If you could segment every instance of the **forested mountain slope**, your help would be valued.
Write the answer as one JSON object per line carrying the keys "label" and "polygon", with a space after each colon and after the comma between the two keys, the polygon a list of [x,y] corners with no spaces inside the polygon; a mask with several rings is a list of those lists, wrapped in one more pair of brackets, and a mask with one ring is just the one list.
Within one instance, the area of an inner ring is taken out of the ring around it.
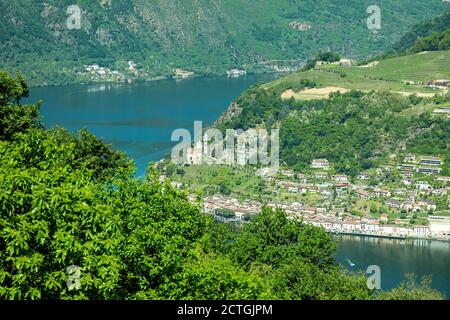
{"label": "forested mountain slope", "polygon": [[[414,51],[429,50],[434,50],[430,47],[420,46],[420,43],[423,38],[427,38],[432,37],[438,35],[442,35],[449,32],[450,26],[450,12],[447,12],[432,19],[418,24],[413,27],[411,31],[404,35],[393,47],[393,52],[403,52],[407,50],[413,49]],[[437,45],[435,50],[441,50],[448,49],[448,46],[442,46],[438,49]],[[450,41],[447,39],[447,45]]]}
{"label": "forested mountain slope", "polygon": [[12,1],[0,0],[0,67],[12,72],[22,71],[33,85],[64,83],[87,80],[80,75],[86,64],[98,64],[120,72],[127,76],[128,60],[134,60],[143,78],[174,74],[174,68],[183,68],[202,74],[222,73],[231,68],[243,68],[249,71],[271,71],[298,68],[304,60],[321,49],[330,49],[352,57],[365,57],[379,54],[400,38],[412,25],[435,16],[447,7],[442,1],[400,0],[379,0],[378,4],[382,11],[382,27],[380,32],[374,33],[367,29],[367,8],[374,3],[367,0],[330,1],[284,0],[279,1],[253,0],[199,0],[191,1],[173,0],[155,1],[127,0],[75,1],[81,9],[81,30],[69,30],[66,25],[68,6],[75,3],[70,0],[18,0]]}

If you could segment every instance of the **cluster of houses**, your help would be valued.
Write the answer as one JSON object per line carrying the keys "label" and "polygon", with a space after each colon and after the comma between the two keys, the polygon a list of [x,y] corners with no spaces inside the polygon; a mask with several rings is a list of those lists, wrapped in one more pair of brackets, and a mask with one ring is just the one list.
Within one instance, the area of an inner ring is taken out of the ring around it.
{"label": "cluster of houses", "polygon": [[[131,60],[127,62],[127,67],[121,72],[116,70],[112,70],[109,68],[100,66],[97,64],[88,65],[84,66],[84,73],[79,75],[85,76],[89,76],[91,81],[125,81],[126,77],[130,75],[136,77],[140,76],[139,70],[137,68],[137,64]],[[147,74],[143,73],[142,75],[144,76]]]}
{"label": "cluster of houses", "polygon": [[[410,212],[425,211],[429,213],[438,211],[437,204],[430,199],[437,197],[448,197],[450,177],[444,176],[437,176],[425,178],[426,174],[413,177],[416,172],[430,174],[440,173],[443,162],[440,158],[428,156],[417,156],[409,154],[405,156],[398,168],[404,180],[408,180],[407,187],[401,187],[400,182],[395,188],[383,185],[373,186],[366,185],[364,181],[372,179],[375,172],[358,174],[357,180],[351,182],[348,176],[341,174],[332,174],[330,163],[327,159],[314,159],[311,163],[311,170],[307,173],[300,173],[289,170],[280,170],[276,172],[263,168],[256,170],[255,174],[260,175],[279,191],[297,194],[319,194],[321,199],[315,207],[297,202],[285,203],[280,200],[273,200],[265,205],[273,209],[280,208],[292,217],[300,217],[307,223],[320,226],[331,232],[362,234],[391,237],[400,237],[441,238],[450,237],[450,217],[429,215],[428,225],[416,225],[410,226],[408,219],[397,219],[393,222],[387,214],[383,214],[377,219],[367,214],[363,217],[354,215],[349,212],[347,201],[359,198],[366,200],[374,199],[390,208]],[[215,195],[203,198],[203,207],[204,211],[229,222],[245,222],[248,217],[260,213],[262,206],[261,202],[250,200],[240,201],[232,197],[220,195]],[[376,169],[377,174],[394,170],[396,166],[387,166]],[[189,161],[193,162],[197,156],[194,147],[188,151]],[[231,218],[218,215],[223,210],[234,213]],[[431,178],[442,183],[431,185]],[[424,181],[417,179],[422,176]],[[297,201],[304,201],[297,197]]]}
{"label": "cluster of houses", "polygon": [[219,195],[214,195],[203,199],[203,212],[211,214],[217,216],[218,210],[226,210],[234,212],[234,217],[227,220],[231,222],[242,222],[246,216],[256,215],[261,212],[262,206],[259,202],[251,200],[246,200],[242,202],[237,199],[230,197]]}
{"label": "cluster of houses", "polygon": [[439,174],[443,171],[441,167],[443,163],[441,159],[437,157],[428,156],[424,156],[418,157],[412,154],[405,156],[404,161],[405,163],[401,164],[399,167],[404,178],[408,179],[413,176],[414,172],[420,173],[431,174],[429,175]]}
{"label": "cluster of houses", "polygon": [[242,77],[240,76],[244,76],[248,73],[244,70],[238,69],[232,69],[227,71],[227,76],[233,78]]}
{"label": "cluster of houses", "polygon": [[[382,215],[381,220],[370,217],[363,217],[363,218],[346,213],[344,208],[335,208],[328,213],[326,208],[305,206],[297,202],[292,203],[268,203],[266,206],[272,209],[282,209],[292,218],[296,217],[302,219],[305,223],[321,227],[330,232],[378,236],[383,237],[393,237],[404,238],[408,237],[423,238],[431,238],[450,239],[450,216],[430,216],[429,221],[431,225],[404,226],[400,225],[388,224],[389,220],[388,215]],[[203,200],[203,209],[205,213],[216,215],[219,210],[226,210],[233,211],[236,215],[232,218],[228,219],[228,222],[240,222],[244,221],[244,217],[258,214],[261,210],[262,204],[256,201],[250,200],[241,201],[231,197],[218,195],[208,197]]]}
{"label": "cluster of houses", "polygon": [[125,75],[122,73],[118,71],[114,70],[112,70],[106,67],[102,67],[97,64],[92,64],[94,65],[88,65],[84,67],[85,74],[83,75],[88,75],[90,76],[90,80],[95,81],[122,81],[125,79]]}
{"label": "cluster of houses", "polygon": [[176,68],[174,71],[174,75],[173,78],[176,79],[184,79],[193,77],[195,74],[194,72],[186,70],[180,68]]}
{"label": "cluster of houses", "polygon": [[354,61],[350,59],[345,58],[341,58],[340,60],[335,62],[321,61],[316,61],[316,66],[320,66],[329,64],[342,66],[343,67],[350,67],[353,65]]}
{"label": "cluster of houses", "polygon": [[[358,176],[359,184],[351,184],[348,176],[340,174],[331,176],[329,173],[330,165],[329,161],[325,159],[316,159],[312,161],[311,168],[317,169],[307,176],[302,173],[295,173],[289,170],[280,170],[276,176],[271,172],[265,174],[261,169],[258,174],[270,181],[279,189],[289,193],[312,194],[318,193],[322,196],[331,196],[335,191],[337,196],[344,194],[353,194],[362,199],[367,200],[375,198],[381,198],[387,206],[400,210],[404,210],[408,212],[427,211],[435,211],[437,207],[436,203],[429,199],[434,196],[447,196],[449,187],[442,186],[438,188],[434,188],[429,182],[423,181],[414,181],[412,177],[413,172],[427,173],[428,175],[441,172],[442,159],[435,157],[417,157],[414,155],[407,155],[404,160],[406,163],[400,165],[399,168],[403,178],[402,182],[409,188],[398,188],[391,190],[384,187],[370,187],[364,184],[363,180],[369,180],[371,175],[363,173]],[[443,186],[450,181],[450,177],[444,176],[436,176],[434,181],[444,182]],[[318,179],[321,183],[308,183],[310,178]],[[280,175],[289,179],[280,178]],[[391,170],[391,167],[385,170]]]}
{"label": "cluster of houses", "polygon": [[[370,189],[366,186],[354,185],[345,180],[347,176],[333,176],[334,183],[324,183],[318,184],[298,183],[289,181],[275,180],[275,185],[281,189],[291,193],[312,194],[318,193],[323,196],[331,196],[333,188],[336,190],[336,194],[339,195],[343,192],[352,192],[361,199],[368,200],[375,198],[386,198],[385,203],[388,206],[400,210],[404,210],[409,212],[420,211],[435,211],[437,208],[436,203],[427,199],[419,199],[431,195],[443,196],[448,193],[449,188],[434,189],[426,182],[422,181],[416,184],[417,190],[396,189],[392,192],[389,190],[380,188]],[[397,198],[390,198],[393,194]],[[400,198],[404,198],[401,202]]]}

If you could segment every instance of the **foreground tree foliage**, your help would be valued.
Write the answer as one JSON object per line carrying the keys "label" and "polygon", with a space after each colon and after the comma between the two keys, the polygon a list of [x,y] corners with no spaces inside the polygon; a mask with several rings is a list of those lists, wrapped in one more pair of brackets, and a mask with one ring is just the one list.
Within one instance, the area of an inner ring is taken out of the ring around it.
{"label": "foreground tree foliage", "polygon": [[279,299],[305,299],[309,300],[324,299],[369,299],[372,292],[366,288],[366,277],[357,275],[348,275],[342,272],[332,258],[337,245],[323,229],[304,224],[299,220],[289,219],[283,211],[279,210],[274,212],[270,209],[266,208],[248,224],[236,232],[231,230],[229,226],[221,224],[215,225],[214,230],[211,234],[211,242],[212,250],[226,254],[250,272],[262,276],[269,285],[269,297]]}
{"label": "foreground tree foliage", "polygon": [[[172,188],[169,182],[160,183],[157,172],[150,168],[146,179],[134,178],[134,165],[122,154],[112,150],[85,130],[73,135],[62,129],[45,130],[41,127],[38,117],[39,105],[20,105],[20,100],[10,88],[21,87],[22,82],[0,73],[1,102],[0,107],[0,261],[0,299],[267,299],[370,299],[376,297],[366,288],[364,276],[343,273],[332,259],[336,245],[323,230],[290,219],[281,211],[273,212],[267,209],[242,228],[213,222],[210,217],[202,215],[198,207],[189,203],[186,195]],[[441,298],[438,292],[410,285],[387,294],[383,298]],[[70,266],[79,266],[79,288],[71,286],[74,274],[67,271]]]}
{"label": "foreground tree foliage", "polygon": [[406,274],[406,280],[396,288],[388,292],[382,292],[378,297],[378,299],[389,300],[438,300],[445,299],[444,295],[436,290],[430,287],[432,281],[429,276],[424,276],[419,282],[414,274]]}

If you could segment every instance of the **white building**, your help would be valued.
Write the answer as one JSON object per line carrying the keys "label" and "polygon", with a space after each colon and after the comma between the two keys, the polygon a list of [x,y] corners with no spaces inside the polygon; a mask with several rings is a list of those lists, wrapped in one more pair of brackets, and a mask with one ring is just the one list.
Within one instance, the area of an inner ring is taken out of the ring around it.
{"label": "white building", "polygon": [[227,72],[228,77],[237,77],[244,76],[248,73],[244,70],[236,69],[232,69],[228,71]]}
{"label": "white building", "polygon": [[135,62],[133,61],[128,61],[129,70],[131,71],[135,71],[137,66]]}
{"label": "white building", "polygon": [[349,176],[343,175],[335,175],[334,177],[333,175],[333,180],[339,183],[347,183],[349,182],[348,177]]}
{"label": "white building", "polygon": [[444,176],[440,176],[436,178],[437,181],[446,182],[450,182],[450,177]]}
{"label": "white building", "polygon": [[377,188],[374,190],[374,194],[378,197],[389,197],[391,196],[391,192],[388,190],[383,189],[379,188]]}
{"label": "white building", "polygon": [[328,173],[324,172],[316,172],[314,175],[315,178],[318,179],[327,179],[328,177]]}
{"label": "white building", "polygon": [[202,163],[203,159],[203,145],[201,141],[197,141],[194,148],[188,148],[186,157],[185,162],[186,165],[198,165]]}
{"label": "white building", "polygon": [[430,233],[434,236],[441,236],[450,235],[450,216],[429,216],[430,228]]}
{"label": "white building", "polygon": [[426,182],[422,181],[420,181],[415,185],[416,187],[416,189],[423,190],[432,190],[432,188],[430,184]]}
{"label": "white building", "polygon": [[371,178],[369,174],[366,174],[362,173],[364,174],[359,174],[358,177],[359,180],[369,180]]}
{"label": "white building", "polygon": [[380,225],[380,233],[384,235],[391,236],[393,236],[397,235],[397,231],[398,227],[394,225]]}
{"label": "white building", "polygon": [[311,164],[311,167],[315,169],[322,169],[329,170],[330,166],[329,161],[325,159],[314,159]]}
{"label": "white building", "polygon": [[430,227],[426,226],[417,226],[413,227],[413,235],[417,237],[429,237],[430,235]]}
{"label": "white building", "polygon": [[413,228],[402,227],[398,227],[400,228],[397,228],[397,234],[400,236],[405,237],[410,236],[414,234],[414,232]]}
{"label": "white building", "polygon": [[378,221],[372,221],[370,222],[362,223],[361,226],[362,231],[372,233],[378,233],[380,229],[380,225],[379,225]]}
{"label": "white building", "polygon": [[353,232],[356,231],[361,231],[361,224],[359,220],[357,220],[351,219],[353,220],[348,220],[342,223],[342,230],[345,231]]}
{"label": "white building", "polygon": [[325,196],[331,196],[333,193],[332,189],[331,189],[327,187],[321,187],[320,190],[320,195]]}
{"label": "white building", "polygon": [[416,156],[412,154],[409,154],[405,156],[404,159],[405,162],[415,162],[416,160]]}
{"label": "white building", "polygon": [[171,184],[174,188],[179,189],[181,189],[183,185],[181,182],[173,181],[172,180]]}

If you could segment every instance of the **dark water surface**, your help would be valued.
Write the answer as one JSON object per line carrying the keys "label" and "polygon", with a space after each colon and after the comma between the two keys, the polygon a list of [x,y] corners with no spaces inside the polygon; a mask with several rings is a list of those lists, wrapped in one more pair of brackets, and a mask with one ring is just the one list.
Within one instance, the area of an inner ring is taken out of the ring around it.
{"label": "dark water surface", "polygon": [[[383,290],[388,290],[396,286],[405,279],[404,275],[407,273],[413,273],[418,276],[427,275],[432,275],[432,287],[445,293],[447,298],[450,299],[450,243],[446,242],[425,240],[402,240],[342,235],[335,238],[339,243],[336,258],[338,262],[348,269],[356,271],[361,270],[365,272],[370,265],[378,265],[381,270],[381,286]],[[351,267],[349,261],[356,266]]]}

